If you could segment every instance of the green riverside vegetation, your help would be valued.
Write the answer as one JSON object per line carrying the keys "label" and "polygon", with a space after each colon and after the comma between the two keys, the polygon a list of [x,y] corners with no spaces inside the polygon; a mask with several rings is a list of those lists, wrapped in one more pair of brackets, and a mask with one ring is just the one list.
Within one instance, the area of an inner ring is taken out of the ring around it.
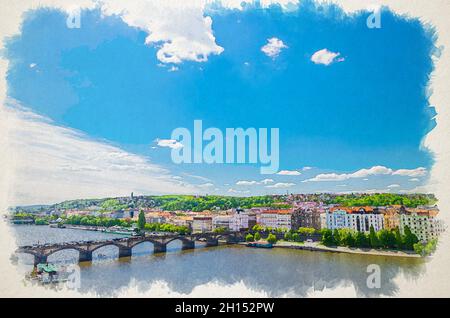
{"label": "green riverside vegetation", "polygon": [[326,246],[343,246],[355,248],[393,249],[398,250],[405,250],[414,251],[414,244],[418,243],[419,241],[416,235],[412,233],[408,227],[406,227],[403,236],[398,229],[392,230],[387,230],[385,229],[375,232],[372,226],[369,233],[358,232],[347,229],[337,229],[333,230],[325,229],[322,230],[322,244]]}

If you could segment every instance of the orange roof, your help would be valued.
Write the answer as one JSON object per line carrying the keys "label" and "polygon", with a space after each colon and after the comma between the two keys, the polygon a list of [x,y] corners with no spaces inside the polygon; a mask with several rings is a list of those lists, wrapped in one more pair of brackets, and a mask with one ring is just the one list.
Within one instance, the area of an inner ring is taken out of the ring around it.
{"label": "orange roof", "polygon": [[193,216],[193,219],[196,220],[211,220],[212,218],[212,216],[204,215],[196,215],[198,216]]}
{"label": "orange roof", "polygon": [[338,210],[342,210],[348,213],[359,213],[362,208],[366,213],[371,213],[373,212],[373,208],[369,206],[363,206],[361,207],[334,207],[330,208],[330,211],[333,212]]}
{"label": "orange roof", "polygon": [[417,213],[419,215],[436,216],[438,215],[438,211],[436,210],[419,209],[416,209],[410,212],[415,213],[413,212]]}
{"label": "orange roof", "polygon": [[262,214],[291,214],[292,212],[292,210],[288,209],[281,209],[277,210],[268,210],[262,211]]}

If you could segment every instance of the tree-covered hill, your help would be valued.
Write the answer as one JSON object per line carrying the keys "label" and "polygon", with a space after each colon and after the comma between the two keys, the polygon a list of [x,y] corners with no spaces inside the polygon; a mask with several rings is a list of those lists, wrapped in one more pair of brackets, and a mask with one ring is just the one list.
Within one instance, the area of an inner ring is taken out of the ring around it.
{"label": "tree-covered hill", "polygon": [[[392,194],[388,193],[370,194],[359,193],[349,194],[330,194],[324,193],[322,194],[271,195],[259,196],[239,197],[212,195],[204,196],[182,195],[144,196],[136,196],[96,199],[89,199],[69,200],[49,206],[45,206],[45,210],[69,210],[73,209],[82,210],[96,210],[101,212],[114,211],[132,208],[160,208],[167,211],[191,211],[198,212],[206,210],[223,210],[234,208],[270,207],[285,208],[290,207],[291,201],[309,201],[322,202],[326,204],[337,204],[345,206],[373,206],[404,205],[407,207],[416,207],[420,205],[434,205],[437,201],[433,194]],[[20,207],[14,208],[15,212],[23,212],[36,213],[36,207],[34,206],[29,209],[26,207]],[[42,207],[37,211],[42,212]]]}

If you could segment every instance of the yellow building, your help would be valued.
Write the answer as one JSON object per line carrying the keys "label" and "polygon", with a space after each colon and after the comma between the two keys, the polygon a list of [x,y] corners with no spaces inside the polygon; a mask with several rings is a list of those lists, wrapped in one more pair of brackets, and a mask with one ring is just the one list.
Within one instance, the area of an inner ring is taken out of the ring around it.
{"label": "yellow building", "polygon": [[393,206],[389,206],[383,211],[384,217],[384,228],[389,230],[393,229],[400,228],[400,213],[402,209],[402,207]]}

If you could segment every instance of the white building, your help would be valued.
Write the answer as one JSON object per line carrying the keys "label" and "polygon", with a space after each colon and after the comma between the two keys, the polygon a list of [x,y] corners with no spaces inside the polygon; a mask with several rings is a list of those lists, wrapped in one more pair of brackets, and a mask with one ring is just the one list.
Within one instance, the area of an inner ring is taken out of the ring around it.
{"label": "white building", "polygon": [[370,229],[372,225],[375,231],[379,231],[383,229],[384,225],[384,218],[382,214],[378,213],[373,213],[373,210],[369,210],[366,208],[362,208],[354,210],[350,209],[337,208],[326,212],[325,217],[326,228],[333,230],[336,229],[343,229],[345,228],[360,232],[364,232],[368,233]]}
{"label": "white building", "polygon": [[328,228],[327,219],[328,210],[325,210],[327,211],[320,214],[321,229],[325,229]]}
{"label": "white building", "polygon": [[146,223],[166,223],[166,218],[158,213],[148,213],[145,215]]}
{"label": "white building", "polygon": [[193,219],[192,225],[192,229],[193,233],[204,232],[211,232],[212,230],[212,216],[194,216]]}
{"label": "white building", "polygon": [[231,231],[239,231],[243,229],[248,229],[249,227],[249,215],[241,210],[236,210],[236,212],[231,216],[230,220],[229,227]]}
{"label": "white building", "polygon": [[404,234],[405,227],[408,226],[412,233],[416,235],[419,240],[423,242],[427,242],[434,239],[437,239],[442,232],[444,232],[445,228],[443,221],[435,218],[436,217],[428,213],[421,213],[413,212],[413,213],[400,214],[400,233]]}
{"label": "white building", "polygon": [[277,228],[288,230],[292,229],[291,228],[291,217],[292,213],[291,210],[266,210],[257,215],[257,223],[262,226],[266,227]]}
{"label": "white building", "polygon": [[219,216],[214,216],[212,221],[213,223],[213,229],[220,228],[224,228],[228,230],[230,229],[230,223],[232,216],[226,215],[217,215]]}

